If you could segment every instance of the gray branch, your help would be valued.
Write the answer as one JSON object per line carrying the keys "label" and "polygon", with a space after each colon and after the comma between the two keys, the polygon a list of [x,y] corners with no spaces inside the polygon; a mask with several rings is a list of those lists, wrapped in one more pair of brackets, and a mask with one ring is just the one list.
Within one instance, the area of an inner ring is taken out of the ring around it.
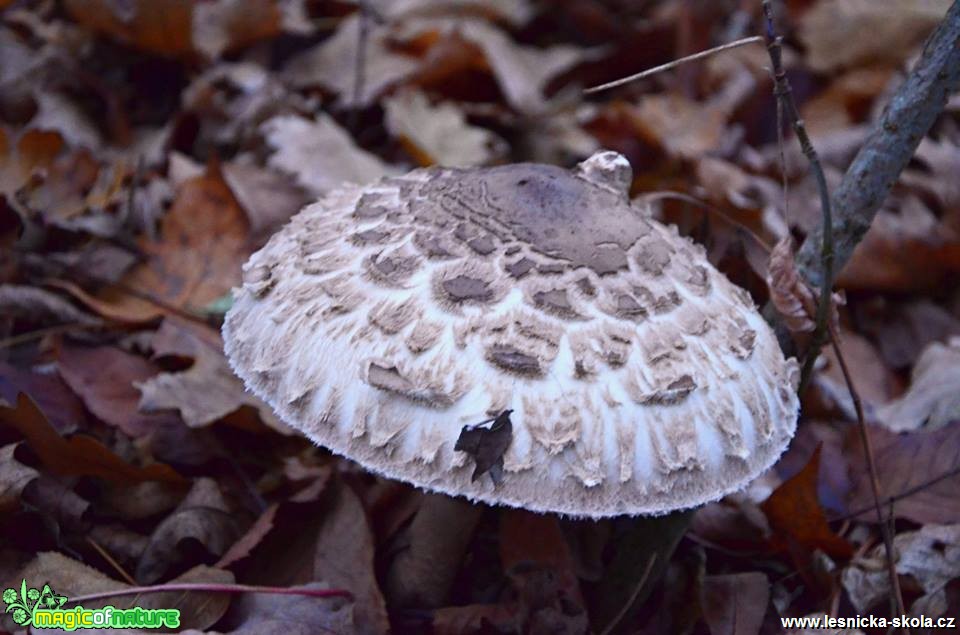
{"label": "gray branch", "polygon": [[[894,95],[844,176],[833,197],[834,271],[839,271],[849,260],[856,246],[869,228],[879,208],[919,144],[943,109],[951,92],[956,91],[960,85],[960,0],[955,0],[942,21],[926,42],[921,57]],[[819,287],[823,277],[821,248],[822,230],[818,229],[808,235],[797,256],[798,269],[810,283]]]}

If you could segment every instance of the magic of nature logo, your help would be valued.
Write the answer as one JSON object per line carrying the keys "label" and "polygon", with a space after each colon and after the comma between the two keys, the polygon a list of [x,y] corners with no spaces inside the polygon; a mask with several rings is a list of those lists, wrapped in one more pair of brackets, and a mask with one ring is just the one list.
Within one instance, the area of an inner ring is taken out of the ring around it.
{"label": "magic of nature logo", "polygon": [[86,609],[81,606],[70,608],[64,608],[68,598],[53,591],[49,584],[44,584],[42,589],[28,587],[26,580],[22,580],[19,590],[7,587],[2,594],[2,599],[6,606],[5,613],[12,613],[11,617],[17,625],[72,631],[78,628],[176,628],[180,626],[180,611],[176,609],[146,609],[139,607],[120,609],[110,606],[94,609]]}

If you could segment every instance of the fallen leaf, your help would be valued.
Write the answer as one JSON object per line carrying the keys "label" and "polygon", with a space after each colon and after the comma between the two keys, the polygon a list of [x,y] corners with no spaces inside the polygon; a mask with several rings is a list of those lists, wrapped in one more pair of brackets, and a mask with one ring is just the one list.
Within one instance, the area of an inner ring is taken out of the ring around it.
{"label": "fallen leaf", "polygon": [[209,425],[246,405],[257,410],[262,420],[274,429],[288,434],[289,429],[276,418],[271,409],[258,398],[246,391],[242,383],[232,371],[223,353],[222,341],[219,334],[206,326],[168,317],[150,340],[155,358],[171,355],[193,359],[193,363],[186,371],[161,373],[144,377],[132,377],[134,387],[140,391],[139,407],[142,412],[153,412],[171,409],[178,410],[187,425],[195,428]]}
{"label": "fallen leaf", "polygon": [[[871,422],[875,420],[877,409],[889,400],[897,390],[898,382],[871,341],[855,332],[839,326],[835,326],[839,347],[850,373],[852,382],[860,398],[866,419]],[[813,376],[812,385],[816,387],[821,404],[832,413],[838,410],[849,420],[856,420],[857,416],[853,401],[833,346],[824,347],[822,355],[827,365]]]}
{"label": "fallen leaf", "polygon": [[801,471],[778,487],[761,506],[768,519],[773,532],[771,539],[773,547],[790,550],[799,547],[810,553],[818,549],[835,558],[849,558],[853,552],[851,545],[844,539],[833,532],[829,526],[817,495],[817,487],[821,449],[818,446],[807,464]]}
{"label": "fallen leaf", "polygon": [[452,38],[462,38],[480,49],[508,104],[517,110],[528,115],[543,114],[549,104],[544,93],[550,80],[582,62],[598,56],[599,50],[588,50],[569,45],[555,45],[545,48],[519,45],[497,28],[481,20],[465,18],[461,19],[434,19],[412,20],[398,27],[396,35],[399,40],[412,40],[425,33],[429,33],[440,42]]}
{"label": "fallen leaf", "polygon": [[[917,148],[913,160],[924,165],[926,170],[915,168],[906,170],[901,174],[900,182],[908,186],[915,187],[933,194],[940,206],[946,210],[957,210],[960,206],[960,186],[954,177],[960,170],[960,146],[955,142],[944,138],[937,142],[929,137],[924,137]],[[955,229],[960,228],[960,214],[953,212],[951,220]]]}
{"label": "fallen leaf", "polygon": [[486,18],[492,21],[503,21],[518,27],[529,21],[535,12],[529,0],[373,0],[372,5],[377,14],[386,18],[395,19],[399,17],[452,15],[457,16],[473,16]]}
{"label": "fallen leaf", "polygon": [[278,508],[278,504],[271,504],[237,541],[232,544],[215,565],[218,568],[225,569],[245,558],[274,526],[274,522]]}
{"label": "fallen leaf", "polygon": [[0,512],[7,514],[19,506],[21,493],[25,487],[40,475],[35,469],[21,463],[13,456],[18,444],[13,443],[0,448]]}
{"label": "fallen leaf", "polygon": [[57,361],[57,368],[64,381],[81,399],[89,410],[101,420],[122,430],[132,437],[141,437],[149,434],[159,427],[179,424],[178,418],[167,413],[155,414],[141,413],[138,406],[140,398],[136,385],[157,375],[159,369],[146,359],[112,346],[88,347],[65,343],[60,348]]}
{"label": "fallen leaf", "polygon": [[51,131],[27,130],[16,137],[16,141],[0,126],[0,194],[11,195],[25,185],[33,175],[45,172],[65,147],[64,139],[59,133]]}
{"label": "fallen leaf", "polygon": [[66,0],[64,4],[71,16],[83,25],[119,41],[150,52],[177,57],[189,56],[193,51],[192,31],[194,3],[189,0],[133,0],[125,2],[114,2],[110,0]]}
{"label": "fallen leaf", "polygon": [[[837,286],[851,291],[920,292],[933,292],[948,284],[960,271],[960,228],[953,228],[943,223],[917,197],[908,194],[900,198],[891,198],[877,214],[862,241],[858,244],[846,266],[837,275]],[[916,274],[922,270],[922,277]]]}
{"label": "fallen leaf", "polygon": [[[239,623],[238,627],[230,631],[230,635],[313,635],[317,633],[330,633],[343,634],[360,632],[355,621],[354,608],[349,601],[342,598],[321,598],[298,595],[258,594],[245,594],[235,602],[235,607],[230,613],[231,620]],[[310,583],[290,589],[324,589],[329,588],[325,583]]]}
{"label": "fallen leaf", "polygon": [[[916,531],[898,533],[893,540],[893,548],[897,556],[895,566],[899,576],[911,576],[920,586],[926,594],[932,594],[942,590],[950,580],[960,577],[960,525],[941,525],[929,524]],[[851,602],[859,613],[864,613],[891,594],[884,547],[880,545],[866,555],[858,558],[843,570],[841,580]]]}
{"label": "fallen leaf", "polygon": [[63,530],[80,533],[85,533],[89,528],[89,524],[84,522],[83,517],[90,507],[90,502],[78,495],[73,489],[62,482],[46,475],[42,475],[33,481],[22,491],[22,501],[25,508],[42,513],[52,523]]}
{"label": "fallen leaf", "polygon": [[698,159],[718,146],[727,122],[728,113],[720,108],[712,106],[708,103],[696,102],[680,95],[673,94],[645,95],[631,111],[633,122],[638,132],[646,138],[662,147],[669,155],[692,160]]}
{"label": "fallen leaf", "polygon": [[238,533],[235,511],[228,505],[215,481],[204,477],[196,480],[188,494],[173,512],[157,525],[150,537],[149,543],[140,557],[136,568],[135,577],[141,584],[153,584],[163,577],[170,569],[190,564],[189,560],[198,556],[198,545],[204,556],[220,558],[235,541]]}
{"label": "fallen leaf", "polygon": [[[126,590],[130,585],[109,578],[96,569],[56,552],[41,552],[22,570],[4,580],[6,588],[14,578],[18,587],[20,579],[44,581],[58,594],[69,598],[87,594]],[[99,608],[109,605],[117,609],[126,609],[135,606],[148,609],[171,608],[180,609],[181,629],[207,629],[220,619],[228,608],[231,598],[230,594],[174,591],[158,593],[121,595],[83,602],[84,608]],[[229,584],[234,582],[233,575],[229,572],[202,566],[190,570],[170,582],[175,583],[194,583]]]}
{"label": "fallen leaf", "polygon": [[281,12],[275,0],[216,0],[212,2],[197,3],[194,9],[192,32],[192,40],[195,48],[209,57],[215,59],[225,53],[247,46],[260,40],[271,38],[279,34],[281,30]]}
{"label": "fallen leaf", "polygon": [[[180,310],[198,311],[222,296],[240,281],[240,266],[249,254],[250,247],[247,242],[248,224],[245,215],[217,168],[211,167],[202,175],[186,181],[178,191],[173,205],[162,219],[158,241],[141,240],[140,245],[148,260],[134,268],[122,279],[122,285],[108,286],[97,295],[97,304],[92,307],[100,312],[132,322],[146,322],[170,312],[164,305]],[[147,295],[155,301],[151,302],[130,293],[128,289]],[[77,296],[89,304],[87,297]]]}
{"label": "fallen leaf", "polygon": [[76,435],[68,439],[61,436],[53,429],[31,399],[21,393],[14,408],[0,406],[0,423],[17,429],[48,471],[65,476],[76,475],[92,476],[119,483],[134,483],[146,481],[161,481],[176,485],[184,485],[185,479],[167,465],[157,463],[144,467],[136,467],[126,462],[93,437]]}
{"label": "fallen leaf", "polygon": [[522,608],[514,604],[473,604],[464,606],[454,606],[433,610],[430,624],[431,632],[437,635],[460,635],[478,633],[482,633],[491,628],[497,633],[516,633],[523,632],[525,613]]}
{"label": "fallen leaf", "polygon": [[0,362],[0,403],[11,406],[16,403],[18,394],[22,392],[32,399],[56,431],[62,434],[72,432],[85,423],[87,418],[83,403],[70,389],[56,372],[51,372],[48,367],[38,371],[31,368],[18,368],[4,362]]}
{"label": "fallen leaf", "polygon": [[[474,459],[475,465],[471,480],[474,481],[489,471],[495,486],[499,483],[502,477],[503,465],[503,457],[513,440],[510,416],[513,410],[504,410],[493,419],[476,424],[463,426],[454,447],[455,451],[459,451],[468,454]],[[489,423],[489,428],[481,427]]]}
{"label": "fallen leaf", "polygon": [[232,162],[223,165],[223,176],[234,195],[246,213],[250,226],[251,235],[266,235],[276,229],[309,202],[304,191],[289,179],[272,170],[251,165]]}
{"label": "fallen leaf", "polygon": [[366,45],[362,90],[355,104],[354,95],[356,76],[352,70],[356,67],[360,25],[360,15],[353,15],[343,21],[332,36],[317,46],[291,59],[284,69],[284,74],[295,87],[302,88],[314,86],[322,86],[340,95],[340,103],[358,107],[366,107],[390,87],[405,80],[419,67],[420,62],[416,57],[398,52],[390,45],[390,30],[387,25],[369,24]]}
{"label": "fallen leaf", "polygon": [[[888,0],[879,3],[866,0],[820,0],[800,20],[799,35],[807,50],[807,63],[814,71],[825,72],[879,60],[892,64],[902,62],[911,54],[915,45],[942,19],[950,4],[950,0],[932,0],[921,2],[910,0]],[[850,33],[869,33],[871,37],[851,37]]]}
{"label": "fallen leaf", "polygon": [[364,184],[397,172],[375,156],[356,146],[352,138],[325,113],[319,113],[313,121],[295,116],[282,116],[273,118],[263,124],[263,132],[273,152],[268,161],[271,166],[294,175],[299,183],[315,194],[322,194],[346,182]]}
{"label": "fallen leaf", "polygon": [[760,572],[706,576],[703,581],[700,600],[705,620],[713,635],[757,635],[760,631],[770,595],[770,584],[766,575]]}
{"label": "fallen leaf", "polygon": [[880,408],[877,413],[878,420],[890,430],[897,431],[940,428],[955,420],[960,420],[960,337],[953,337],[946,345],[934,341],[923,350],[912,371],[910,387],[904,395]]}
{"label": "fallen leaf", "polygon": [[768,267],[767,282],[770,293],[770,298],[790,332],[812,332],[816,326],[816,316],[819,299],[814,292],[800,277],[796,270],[792,237],[788,236],[778,242],[771,253]]}
{"label": "fallen leaf", "polygon": [[858,304],[855,308],[857,321],[863,331],[871,336],[879,348],[887,365],[900,369],[912,367],[928,345],[934,342],[945,342],[953,336],[960,336],[960,320],[944,308],[929,300],[916,300],[902,303],[879,297],[873,300]]}
{"label": "fallen leaf", "polygon": [[354,595],[353,616],[356,634],[373,635],[389,632],[389,624],[385,602],[374,573],[374,544],[364,509],[358,497],[348,486],[340,483],[333,493],[333,499],[317,536],[314,564],[314,578],[328,583],[331,587],[346,589]]}
{"label": "fallen leaf", "polygon": [[[960,429],[960,420],[934,430],[921,430],[898,434],[878,426],[868,426],[877,468],[881,497],[901,496],[916,489],[919,490],[897,501],[892,507],[897,517],[910,519],[918,523],[960,523],[960,499],[956,496],[960,481]],[[863,521],[876,522],[869,476],[859,434],[851,429],[846,443],[852,487],[848,502],[850,510],[866,510],[858,517]],[[933,484],[929,483],[952,473],[954,474]]]}
{"label": "fallen leaf", "polygon": [[486,164],[506,154],[506,142],[489,130],[468,124],[464,113],[449,101],[432,105],[424,93],[413,90],[403,90],[384,100],[387,128],[394,137],[398,138],[411,156],[422,166],[437,165],[455,167],[466,167]]}

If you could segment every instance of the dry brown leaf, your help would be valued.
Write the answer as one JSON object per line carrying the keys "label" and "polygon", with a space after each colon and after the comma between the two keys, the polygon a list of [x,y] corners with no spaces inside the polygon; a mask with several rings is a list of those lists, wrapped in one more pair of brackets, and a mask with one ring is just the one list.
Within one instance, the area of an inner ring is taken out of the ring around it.
{"label": "dry brown leaf", "polygon": [[57,362],[57,368],[62,378],[81,399],[90,411],[101,420],[122,430],[131,437],[141,437],[164,425],[181,425],[176,417],[168,414],[145,414],[140,412],[138,406],[140,397],[136,385],[155,376],[160,370],[147,360],[112,346],[86,347],[65,343],[60,350]]}
{"label": "dry brown leaf", "polygon": [[7,514],[19,506],[21,493],[27,485],[37,478],[40,472],[17,461],[13,454],[19,444],[13,443],[0,448],[0,513]]}
{"label": "dry brown leaf", "polygon": [[29,130],[15,137],[0,127],[0,194],[12,194],[26,184],[32,175],[44,173],[53,163],[56,158],[65,148],[64,138],[58,133],[50,131]]}
{"label": "dry brown leaf", "polygon": [[65,8],[78,22],[96,31],[122,42],[147,51],[169,56],[182,57],[190,55],[193,51],[193,41],[192,37],[194,2],[190,0],[133,0],[126,2],[114,2],[110,0],[64,0]]}
{"label": "dry brown leaf", "polygon": [[888,428],[895,431],[915,430],[920,428],[936,429],[960,418],[960,337],[955,337],[945,344],[933,342],[924,350],[912,370],[911,383],[907,393],[879,409],[877,418]]}
{"label": "dry brown leaf", "polygon": [[943,223],[916,196],[906,195],[900,202],[897,214],[887,208],[879,211],[865,236],[855,249],[850,260],[837,277],[837,286],[845,289],[911,293],[936,291],[960,272],[960,227],[953,228]]}
{"label": "dry brown leaf", "polygon": [[354,104],[355,74],[352,70],[356,67],[360,25],[359,15],[353,15],[344,20],[338,27],[334,35],[315,47],[291,59],[283,72],[293,85],[300,88],[322,86],[338,94],[342,103],[365,108],[390,87],[407,79],[420,65],[420,61],[415,57],[397,52],[390,45],[390,30],[386,25],[370,24],[368,33],[362,89],[358,101]]}
{"label": "dry brown leaf", "polygon": [[913,169],[906,169],[901,176],[901,182],[909,186],[918,188],[934,195],[938,203],[946,210],[948,217],[946,222],[956,230],[960,230],[960,182],[955,176],[960,173],[960,145],[947,139],[936,140],[926,137],[921,141],[913,158],[926,166],[927,170]]}
{"label": "dry brown leaf", "polygon": [[[236,602],[230,616],[238,621],[240,626],[230,631],[230,635],[314,635],[320,633],[343,634],[363,632],[357,630],[353,606],[342,598],[321,598],[298,595],[256,594],[244,594]],[[310,583],[290,588],[309,589],[324,589],[329,587],[322,583]]]}
{"label": "dry brown leaf", "polygon": [[815,318],[818,300],[813,291],[800,277],[796,270],[792,238],[788,236],[777,243],[770,255],[767,280],[771,300],[781,316],[785,325],[793,332],[811,332],[817,327]]}
{"label": "dry brown leaf", "polygon": [[384,100],[386,124],[391,134],[400,140],[410,155],[422,166],[437,165],[455,167],[466,167],[487,164],[504,155],[507,148],[504,140],[491,131],[468,124],[464,113],[451,102],[432,104],[424,93],[414,90],[403,90]]}
{"label": "dry brown leaf", "polygon": [[705,620],[713,635],[757,635],[760,631],[770,595],[770,584],[765,574],[761,572],[750,572],[737,574],[704,576],[700,600]]}
{"label": "dry brown leaf", "polygon": [[[18,587],[20,579],[42,581],[49,584],[56,593],[70,597],[93,593],[121,591],[131,586],[109,578],[96,569],[56,552],[41,552],[24,569],[6,577],[4,587],[12,586],[14,580]],[[188,592],[176,591],[170,592],[143,594],[131,594],[83,602],[84,608],[98,608],[109,605],[119,609],[125,609],[137,606],[151,609],[176,607],[181,611],[181,629],[207,629],[221,618],[230,604],[231,595],[223,593]],[[230,572],[199,565],[175,579],[170,583],[195,583],[228,584],[235,582]]]}
{"label": "dry brown leaf", "polygon": [[241,48],[258,41],[276,36],[280,33],[282,24],[281,11],[274,0],[217,0],[195,4],[193,19],[192,38],[195,48],[210,58],[218,58],[224,53]]}
{"label": "dry brown leaf", "polygon": [[364,509],[357,495],[347,486],[341,483],[333,494],[333,500],[318,534],[314,563],[314,579],[326,581],[331,587],[347,589],[354,595],[353,613],[356,631],[359,635],[378,635],[390,631],[384,598],[378,586],[374,570],[374,545]]}
{"label": "dry brown leaf", "polygon": [[[815,6],[801,18],[799,35],[807,49],[807,63],[815,71],[824,72],[869,62],[882,61],[895,65],[908,58],[913,49],[942,18],[951,4],[951,0],[886,0],[879,2],[872,0],[819,0]],[[851,37],[851,34],[869,34],[869,36]]]}
{"label": "dry brown leaf", "polygon": [[[895,392],[898,385],[897,379],[886,365],[874,344],[865,337],[841,327],[836,326],[834,331],[838,336],[838,343],[850,373],[852,381],[859,395],[868,421],[874,421],[876,409],[888,401]],[[855,408],[834,348],[831,344],[822,351],[823,358],[826,362],[826,368],[815,374],[812,382],[817,388],[824,407],[832,410],[839,409],[848,420],[853,421],[857,418]]]}
{"label": "dry brown leaf", "polygon": [[416,16],[429,16],[434,17],[444,15],[481,17],[496,21],[504,21],[514,26],[522,26],[534,15],[534,9],[529,0],[374,0],[370,3],[378,14],[389,19]]}
{"label": "dry brown leaf", "polygon": [[639,133],[662,148],[672,156],[694,160],[698,159],[718,146],[727,123],[728,113],[721,109],[708,103],[696,102],[680,95],[672,94],[644,96],[632,110],[633,121]]}
{"label": "dry brown leaf", "polygon": [[377,157],[358,147],[350,136],[327,114],[319,113],[313,121],[295,116],[279,116],[264,123],[263,130],[268,144],[273,151],[268,163],[273,167],[294,175],[299,183],[317,195],[322,194],[346,182],[365,184],[397,171],[384,163]]}
{"label": "dry brown leaf", "polygon": [[819,446],[807,464],[801,471],[778,487],[761,506],[768,519],[773,532],[771,539],[773,546],[793,552],[797,546],[810,553],[818,549],[835,558],[849,558],[854,551],[849,543],[830,529],[818,498],[817,485],[819,471],[820,451]]}
{"label": "dry brown leaf", "polygon": [[[939,525],[929,524],[917,531],[900,533],[893,538],[894,551],[897,555],[896,570],[899,575],[913,577],[927,595],[941,592],[950,580],[960,577],[960,525]],[[842,583],[852,603],[859,613],[864,613],[890,595],[890,587],[884,548],[881,544],[868,554],[857,559],[844,569],[841,576]]]}
{"label": "dry brown leaf", "polygon": [[15,367],[5,362],[0,362],[0,404],[12,406],[17,402],[18,393],[23,392],[33,400],[55,430],[63,435],[72,431],[86,423],[87,418],[83,403],[56,373],[45,372],[28,367],[24,368]]}
{"label": "dry brown leaf", "polygon": [[217,568],[225,569],[247,557],[254,548],[258,545],[265,535],[273,529],[275,517],[279,508],[278,504],[271,504],[237,541],[233,543],[216,564]]}
{"label": "dry brown leaf", "polygon": [[548,104],[544,92],[550,80],[582,62],[596,57],[599,53],[569,45],[556,45],[546,48],[541,48],[519,45],[497,28],[481,20],[469,19],[425,19],[411,21],[398,27],[396,36],[402,40],[413,40],[425,34],[431,34],[431,39],[439,36],[440,43],[450,39],[462,39],[478,47],[482,52],[487,65],[497,81],[508,104],[517,110],[528,115],[544,114]]}
{"label": "dry brown leaf", "polygon": [[139,407],[144,413],[171,409],[179,411],[185,423],[191,427],[201,427],[209,425],[244,406],[248,406],[257,410],[262,420],[274,429],[288,434],[290,429],[278,420],[267,405],[244,389],[242,382],[233,374],[224,356],[220,334],[203,325],[167,317],[152,339],[150,343],[156,357],[172,355],[194,359],[192,366],[185,371],[154,374],[148,377],[133,378],[133,384],[140,392]]}
{"label": "dry brown leaf", "polygon": [[222,170],[224,178],[237,200],[246,212],[250,225],[251,234],[257,236],[271,233],[298,211],[308,202],[307,194],[289,178],[269,169],[251,165],[231,162],[224,165]]}
{"label": "dry brown leaf", "polygon": [[102,314],[129,322],[149,321],[169,312],[164,307],[131,294],[127,288],[148,295],[160,303],[184,310],[199,311],[221,297],[240,281],[240,266],[251,250],[247,242],[248,224],[244,213],[217,169],[212,167],[205,174],[186,181],[177,193],[174,203],[161,222],[159,240],[141,240],[140,245],[149,258],[133,269],[122,280],[122,286],[110,286],[101,291],[92,303],[88,295],[74,293],[80,299]]}
{"label": "dry brown leaf", "polygon": [[79,309],[59,295],[34,287],[18,285],[0,285],[0,314],[17,319],[26,319],[33,323],[46,324],[52,324],[62,323],[95,326],[102,323],[99,319]]}
{"label": "dry brown leaf", "polygon": [[[960,498],[956,495],[960,484],[960,475],[954,472],[960,469],[960,420],[938,429],[929,431],[922,430],[898,434],[877,426],[868,427],[876,461],[881,497],[902,496],[912,491],[893,505],[894,515],[920,523],[960,523]],[[858,517],[863,521],[875,522],[874,502],[867,465],[859,435],[852,430],[846,442],[846,453],[850,458],[851,491],[848,500],[848,506],[852,511],[867,510]]]}
{"label": "dry brown leaf", "polygon": [[[157,525],[151,534],[149,542],[140,557],[136,568],[135,577],[141,584],[153,584],[162,578],[170,569],[189,562],[183,562],[187,557],[196,556],[196,545],[200,546],[206,553],[219,559],[236,540],[238,533],[238,519],[235,511],[228,504],[215,481],[204,477],[196,479],[188,494],[173,512]],[[190,548],[181,550],[188,543]]]}
{"label": "dry brown leaf", "polygon": [[143,468],[134,466],[126,462],[93,437],[78,435],[65,439],[54,430],[30,398],[21,393],[14,408],[0,407],[0,422],[18,430],[48,471],[65,476],[74,475],[92,476],[119,483],[136,483],[146,481],[161,481],[175,485],[184,485],[186,480],[167,465],[156,463]]}

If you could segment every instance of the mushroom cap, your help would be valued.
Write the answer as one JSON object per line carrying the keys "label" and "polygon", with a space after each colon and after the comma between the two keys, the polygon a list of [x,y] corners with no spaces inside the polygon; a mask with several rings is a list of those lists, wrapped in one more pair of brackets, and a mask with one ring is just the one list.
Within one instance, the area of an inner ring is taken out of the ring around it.
{"label": "mushroom cap", "polygon": [[[300,212],[245,264],[243,281],[224,323],[225,348],[236,373],[289,424],[318,443],[380,474],[432,490],[487,502],[584,517],[664,513],[705,503],[740,489],[776,461],[796,430],[796,360],[787,359],[748,295],[707,263],[704,250],[629,202],[630,166],[621,155],[602,151],[570,171],[537,163],[466,169],[423,168],[365,186],[345,185]],[[494,417],[510,408],[513,438],[503,457],[502,479],[472,478],[474,457],[454,448],[463,426]]]}

